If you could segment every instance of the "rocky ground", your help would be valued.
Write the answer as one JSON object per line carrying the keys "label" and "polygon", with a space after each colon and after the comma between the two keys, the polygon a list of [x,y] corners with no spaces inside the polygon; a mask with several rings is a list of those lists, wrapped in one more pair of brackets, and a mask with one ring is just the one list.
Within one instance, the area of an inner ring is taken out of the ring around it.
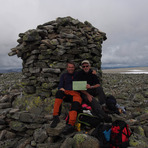
{"label": "rocky ground", "polygon": [[[79,147],[92,147],[89,143],[93,143],[93,148],[98,147],[98,141],[94,138],[84,132],[86,131],[76,132],[66,137],[58,136],[66,122],[63,119],[56,129],[51,129],[49,126],[51,118],[51,115],[47,113],[45,114],[34,114],[39,112],[29,113],[31,112],[21,110],[21,108],[14,107],[14,103],[16,98],[22,98],[22,89],[21,80],[22,76],[21,73],[8,73],[4,74],[0,74],[0,147],[3,148],[36,148],[34,147],[41,148],[52,147],[56,148]],[[133,132],[132,136],[130,138],[130,147],[137,147],[141,148],[144,147],[148,147],[148,85],[148,74],[115,74],[103,73],[103,81],[102,85],[106,95],[111,94],[117,98],[117,102],[122,106],[126,107],[126,114],[112,115],[113,120],[121,119],[127,122]],[[40,103],[39,97],[36,102]]]}

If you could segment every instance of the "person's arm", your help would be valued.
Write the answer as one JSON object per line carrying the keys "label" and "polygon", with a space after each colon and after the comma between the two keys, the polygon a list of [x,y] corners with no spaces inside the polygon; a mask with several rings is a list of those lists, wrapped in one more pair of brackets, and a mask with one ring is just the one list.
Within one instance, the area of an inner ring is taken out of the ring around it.
{"label": "person's arm", "polygon": [[60,81],[58,87],[59,90],[65,91],[64,86],[64,80],[65,74],[63,74],[62,76],[61,74]]}
{"label": "person's arm", "polygon": [[93,89],[101,86],[99,85],[101,84],[97,84],[93,85],[87,84],[86,87],[88,89]]}
{"label": "person's arm", "polygon": [[89,89],[94,89],[98,87],[100,87],[100,83],[98,77],[94,74],[93,73],[92,78],[93,83],[90,85],[91,84],[87,84],[86,88]]}
{"label": "person's arm", "polygon": [[90,95],[87,91],[80,91],[86,95],[90,103],[92,101],[93,97],[94,96]]}

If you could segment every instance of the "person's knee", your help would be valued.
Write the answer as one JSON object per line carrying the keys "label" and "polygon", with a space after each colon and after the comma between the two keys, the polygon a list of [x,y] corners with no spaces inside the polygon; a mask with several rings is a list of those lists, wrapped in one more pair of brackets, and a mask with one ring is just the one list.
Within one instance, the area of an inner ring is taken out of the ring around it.
{"label": "person's knee", "polygon": [[80,105],[82,102],[82,98],[79,96],[73,96],[73,101],[75,102],[79,102]]}
{"label": "person's knee", "polygon": [[56,93],[56,98],[63,98],[64,96],[64,92],[60,90],[59,89]]}
{"label": "person's knee", "polygon": [[79,111],[78,110],[80,109],[80,103],[76,101],[72,102],[71,110]]}

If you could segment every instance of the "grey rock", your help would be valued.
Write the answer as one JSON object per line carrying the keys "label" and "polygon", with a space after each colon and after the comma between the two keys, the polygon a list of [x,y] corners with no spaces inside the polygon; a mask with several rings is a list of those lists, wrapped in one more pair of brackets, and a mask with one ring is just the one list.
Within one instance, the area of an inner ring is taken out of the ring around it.
{"label": "grey rock", "polygon": [[27,42],[38,41],[36,40],[41,40],[41,38],[38,33],[35,29],[31,29],[33,30],[29,30],[24,34],[23,39],[23,41]]}
{"label": "grey rock", "polygon": [[98,49],[94,48],[92,48],[91,51],[91,53],[95,54],[95,55],[99,56],[98,59],[101,55],[100,54],[100,51]]}
{"label": "grey rock", "polygon": [[67,51],[65,50],[56,48],[52,53],[53,53],[53,55],[61,56],[62,55]]}
{"label": "grey rock", "polygon": [[56,128],[50,128],[50,124],[45,124],[44,127],[49,136],[59,136],[61,133],[64,127],[66,126],[65,121],[61,120],[63,121],[60,121],[60,122],[57,126]]}
{"label": "grey rock", "polygon": [[8,130],[3,130],[2,132],[1,130],[0,137],[0,141],[10,139],[12,139],[16,137],[16,134],[12,132],[6,131]]}
{"label": "grey rock", "polygon": [[59,43],[57,39],[52,39],[50,42],[51,45],[55,46],[59,45]]}
{"label": "grey rock", "polygon": [[28,146],[27,144],[25,148],[34,148],[32,146],[28,144]]}
{"label": "grey rock", "polygon": [[9,101],[10,97],[8,95],[4,95],[0,100],[0,103],[4,103]]}
{"label": "grey rock", "polygon": [[25,131],[26,127],[25,129],[25,124],[21,122],[17,121],[11,121],[9,126],[11,126],[9,127],[15,131],[20,132],[21,132]]}
{"label": "grey rock", "polygon": [[30,138],[26,137],[28,138],[23,138],[17,142],[17,147],[15,148],[25,148],[27,144],[28,145],[31,141],[33,139],[29,137]]}
{"label": "grey rock", "polygon": [[43,40],[40,42],[44,44],[51,49],[55,49],[55,46],[52,45],[55,45],[51,43],[49,39],[44,39],[46,40]]}
{"label": "grey rock", "polygon": [[46,144],[42,143],[44,144],[37,144],[37,148],[59,148],[61,144],[62,143],[49,144],[51,143],[44,143]]}
{"label": "grey rock", "polygon": [[81,22],[78,20],[72,20],[71,22],[75,25],[79,24]]}
{"label": "grey rock", "polygon": [[5,124],[5,120],[0,118],[0,125],[4,125]]}
{"label": "grey rock", "polygon": [[3,148],[11,148],[16,147],[18,140],[18,138],[14,138],[16,139],[10,139],[2,141],[0,141],[0,147]]}
{"label": "grey rock", "polygon": [[11,107],[11,103],[0,103],[0,109],[4,109],[9,108]]}
{"label": "grey rock", "polygon": [[60,69],[48,68],[43,68],[42,70],[45,74],[46,72],[49,73],[61,73],[61,70]]}
{"label": "grey rock", "polygon": [[95,48],[96,46],[96,44],[90,44],[89,43],[88,48]]}
{"label": "grey rock", "polygon": [[55,27],[51,25],[47,25],[42,27],[47,30],[51,30]]}
{"label": "grey rock", "polygon": [[67,138],[63,143],[60,148],[73,148],[74,143],[74,139],[72,138]]}
{"label": "grey rock", "polygon": [[17,112],[13,114],[10,113],[10,116],[12,119],[19,120],[21,112]]}
{"label": "grey rock", "polygon": [[29,69],[30,73],[39,73],[40,72],[40,68],[34,67],[30,68]]}
{"label": "grey rock", "polygon": [[37,56],[35,55],[31,55],[33,56],[28,57],[28,59],[27,59],[25,64],[27,65],[33,63],[36,59],[37,61]]}
{"label": "grey rock", "polygon": [[144,130],[145,135],[148,139],[148,126],[144,126],[143,128]]}
{"label": "grey rock", "polygon": [[78,38],[76,35],[72,34],[62,33],[61,31],[61,37],[72,39]]}
{"label": "grey rock", "polygon": [[54,64],[50,66],[53,68],[57,68],[55,69],[60,68],[65,69],[66,67],[66,63],[63,63],[60,62],[56,63],[52,63]]}
{"label": "grey rock", "polygon": [[144,113],[146,114],[143,114],[137,117],[136,119],[140,121],[147,120],[148,118],[148,113]]}
{"label": "grey rock", "polygon": [[92,144],[93,144],[93,148],[99,148],[99,143],[98,139],[95,138],[85,134],[77,134],[73,137],[74,141],[73,147],[76,148],[80,147],[83,148],[87,148],[85,147],[89,148],[92,148]]}
{"label": "grey rock", "polygon": [[6,125],[0,125],[0,129],[1,131],[5,129],[6,127]]}
{"label": "grey rock", "polygon": [[25,86],[24,89],[25,92],[29,94],[32,94],[36,92],[36,90],[35,86]]}
{"label": "grey rock", "polygon": [[[146,138],[135,133],[133,134],[132,134],[129,140],[129,142],[130,146],[137,147],[141,148],[139,147],[143,148],[146,148],[148,145],[147,139]],[[137,141],[137,139],[138,139],[138,140]]]}
{"label": "grey rock", "polygon": [[18,53],[14,51],[7,54],[10,56],[12,56],[17,54]]}
{"label": "grey rock", "polygon": [[35,121],[35,116],[36,115],[25,112],[21,112],[23,113],[20,113],[19,119],[21,122],[32,123]]}
{"label": "grey rock", "polygon": [[44,129],[40,128],[40,129],[35,130],[33,137],[34,137],[35,142],[39,143],[43,143],[47,138],[48,137],[46,131]]}

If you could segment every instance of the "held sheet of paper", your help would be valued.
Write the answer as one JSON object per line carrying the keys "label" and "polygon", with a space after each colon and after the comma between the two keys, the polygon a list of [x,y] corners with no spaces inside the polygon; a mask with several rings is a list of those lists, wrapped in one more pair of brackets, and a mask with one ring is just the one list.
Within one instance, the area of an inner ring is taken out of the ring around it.
{"label": "held sheet of paper", "polygon": [[88,90],[86,89],[87,81],[73,81],[73,90]]}

